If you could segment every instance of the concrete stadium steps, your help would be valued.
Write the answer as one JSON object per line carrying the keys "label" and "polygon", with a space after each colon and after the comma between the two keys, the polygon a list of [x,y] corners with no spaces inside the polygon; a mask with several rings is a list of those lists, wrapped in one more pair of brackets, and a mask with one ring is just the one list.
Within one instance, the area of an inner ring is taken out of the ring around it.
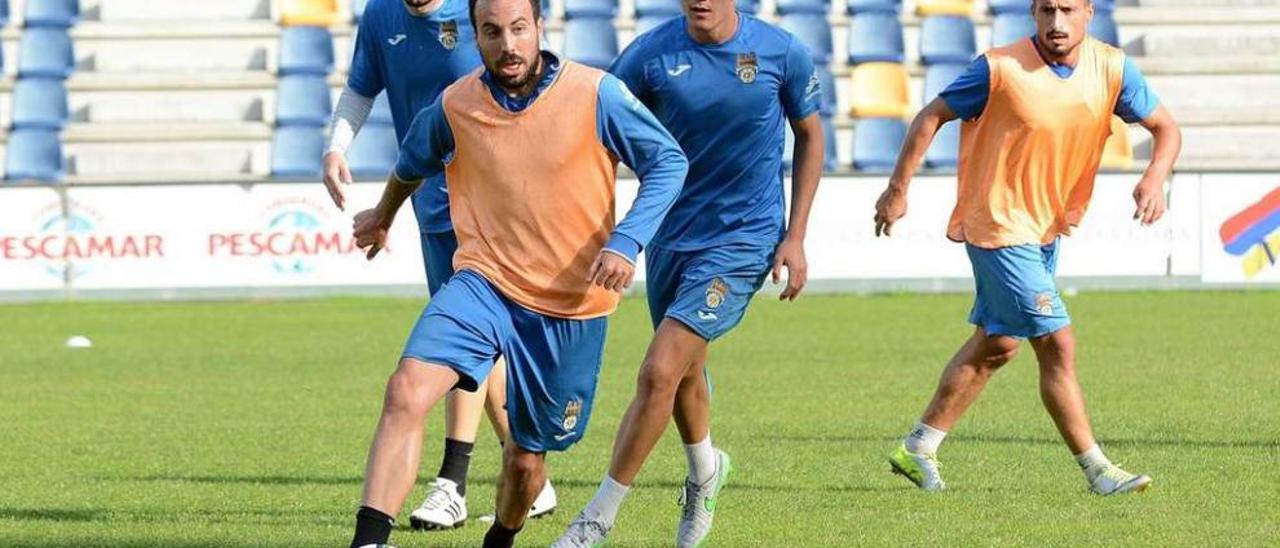
{"label": "concrete stadium steps", "polygon": [[269,139],[242,140],[176,141],[161,138],[152,141],[113,142],[107,141],[66,141],[64,145],[64,154],[67,159],[68,173],[129,180],[162,173],[174,180],[183,180],[195,176],[206,177],[224,175],[251,175],[266,176],[270,171],[271,144]]}

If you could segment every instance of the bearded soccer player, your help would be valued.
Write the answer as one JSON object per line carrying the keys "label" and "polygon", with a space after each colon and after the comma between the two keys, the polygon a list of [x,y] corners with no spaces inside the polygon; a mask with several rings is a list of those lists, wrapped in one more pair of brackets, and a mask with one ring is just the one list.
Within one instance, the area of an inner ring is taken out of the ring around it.
{"label": "bearded soccer player", "polygon": [[[484,66],[449,86],[436,103],[417,114],[401,147],[400,158],[378,206],[355,217],[356,240],[372,257],[382,248],[397,209],[422,181],[444,172],[459,248],[453,259],[456,273],[431,300],[412,331],[397,368],[387,385],[383,411],[368,458],[362,506],[358,512],[352,546],[386,544],[399,510],[416,477],[425,413],[451,389],[477,390],[501,355],[506,359],[510,441],[505,444],[496,518],[483,543],[489,547],[511,546],[545,480],[544,452],[566,450],[582,437],[590,417],[604,345],[607,319],[633,277],[635,256],[651,238],[677,196],[687,171],[687,162],[674,139],[617,78],[539,49],[543,27],[538,0],[472,0],[470,9]],[[640,190],[629,213],[615,226],[615,175],[619,159],[640,178]]]}
{"label": "bearded soccer player", "polygon": [[889,236],[893,226],[907,211],[907,187],[936,131],[946,121],[962,118],[957,204],[949,222],[948,238],[964,243],[973,268],[977,295],[970,317],[976,331],[947,364],[934,396],[919,421],[890,459],[891,468],[928,492],[944,489],[936,455],[940,443],[998,369],[1014,357],[1023,339],[1029,340],[1039,364],[1041,398],[1094,493],[1105,495],[1141,491],[1151,483],[1150,476],[1131,474],[1108,460],[1094,438],[1076,373],[1074,332],[1054,280],[1060,238],[1080,222],[1088,205],[1113,114],[1130,123],[1139,123],[1154,136],[1153,158],[1133,192],[1136,203],[1135,219],[1148,226],[1165,213],[1164,185],[1181,147],[1180,130],[1132,61],[1121,51],[1085,35],[1094,8],[1090,0],[1037,0],[1031,5],[1037,28],[1036,36],[990,51],[978,59],[915,118],[887,188],[876,204],[876,234]]}
{"label": "bearded soccer player", "polygon": [[[727,453],[713,446],[710,433],[710,389],[705,369],[710,343],[728,333],[743,319],[751,299],[771,271],[776,284],[787,270],[783,300],[794,300],[805,286],[807,265],[803,246],[810,209],[823,167],[823,133],[818,113],[822,91],[810,54],[797,37],[736,9],[733,0],[684,0],[684,17],[675,18],[638,37],[610,68],[649,107],[680,144],[690,160],[689,175],[680,196],[646,252],[648,302],[655,333],[639,374],[635,395],[618,431],[608,472],[597,493],[555,545],[565,547],[598,545],[612,528],[621,503],[648,456],[673,417],[684,444],[688,467],[675,543],[680,547],[697,546],[708,539],[717,502],[732,467]],[[796,134],[790,223],[786,223],[782,165],[785,123]]]}

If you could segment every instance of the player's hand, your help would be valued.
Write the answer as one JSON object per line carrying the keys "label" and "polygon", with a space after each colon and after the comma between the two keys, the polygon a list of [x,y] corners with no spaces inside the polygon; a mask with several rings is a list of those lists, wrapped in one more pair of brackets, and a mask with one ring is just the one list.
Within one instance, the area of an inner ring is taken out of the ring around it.
{"label": "player's hand", "polygon": [[341,210],[345,210],[345,197],[343,186],[351,184],[352,179],[347,162],[343,153],[336,151],[329,151],[323,157],[323,182],[334,204]]}
{"label": "player's hand", "polygon": [[875,231],[877,237],[883,235],[887,237],[891,236],[891,227],[907,213],[907,202],[906,191],[892,184],[883,193],[876,202]]}
{"label": "player's hand", "polygon": [[787,285],[779,296],[779,300],[793,301],[797,298],[804,288],[807,282],[807,260],[802,240],[794,240],[787,238],[776,248],[772,273],[772,280],[774,284],[780,283],[783,267],[787,269]]}
{"label": "player's hand", "polygon": [[1156,180],[1148,181],[1144,179],[1135,188],[1133,195],[1137,206],[1133,218],[1140,221],[1144,225],[1151,225],[1160,219],[1166,211],[1167,207],[1163,181]]}
{"label": "player's hand", "polygon": [[354,237],[359,248],[366,251],[366,258],[371,261],[386,244],[391,221],[382,217],[376,209],[367,209],[356,214],[353,221]]}
{"label": "player's hand", "polygon": [[590,268],[587,278],[587,282],[615,292],[621,292],[630,287],[635,271],[635,265],[617,253],[602,250]]}

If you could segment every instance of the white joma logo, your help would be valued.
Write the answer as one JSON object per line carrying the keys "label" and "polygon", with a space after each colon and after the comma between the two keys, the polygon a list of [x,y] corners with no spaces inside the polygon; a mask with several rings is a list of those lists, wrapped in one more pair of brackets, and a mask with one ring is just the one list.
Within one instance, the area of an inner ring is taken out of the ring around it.
{"label": "white joma logo", "polygon": [[698,316],[702,321],[712,321],[718,318],[716,314],[700,310],[696,312]]}
{"label": "white joma logo", "polygon": [[677,77],[691,69],[691,65],[687,64],[681,64],[667,71],[670,76]]}
{"label": "white joma logo", "polygon": [[387,41],[390,45],[395,46],[397,45],[407,38],[407,35],[403,34],[397,34],[392,38],[388,38]]}
{"label": "white joma logo", "polygon": [[560,435],[555,435],[554,438],[557,441],[563,441],[569,438],[574,436],[576,434],[573,432]]}

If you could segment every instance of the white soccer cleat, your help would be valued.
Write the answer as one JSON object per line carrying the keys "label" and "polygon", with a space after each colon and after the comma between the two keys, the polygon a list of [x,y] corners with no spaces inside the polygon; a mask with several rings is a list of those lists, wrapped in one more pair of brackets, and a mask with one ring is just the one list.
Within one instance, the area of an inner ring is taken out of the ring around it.
{"label": "white soccer cleat", "polygon": [[1091,492],[1105,496],[1109,495],[1143,491],[1151,484],[1152,478],[1146,475],[1135,475],[1124,470],[1115,464],[1110,464],[1101,472],[1095,476],[1090,483]]}
{"label": "white soccer cleat", "polygon": [[580,513],[569,525],[564,533],[552,544],[550,548],[594,548],[603,546],[610,529],[607,525],[600,521],[588,518]]}
{"label": "white soccer cleat", "polygon": [[728,455],[723,451],[716,449],[716,472],[712,479],[701,485],[694,484],[687,479],[679,501],[682,508],[681,519],[678,526],[676,544],[680,548],[691,548],[702,546],[706,541],[709,535],[720,493],[725,485],[732,470],[731,462]]}
{"label": "white soccer cleat", "polygon": [[458,493],[456,482],[443,478],[436,478],[432,483],[425,500],[410,516],[410,523],[413,529],[426,530],[435,530],[450,529],[463,526],[468,518],[466,499]]}
{"label": "white soccer cleat", "polygon": [[533,504],[527,517],[533,519],[552,515],[556,509],[558,504],[556,492],[549,479],[548,479]]}
{"label": "white soccer cleat", "polygon": [[940,474],[940,466],[934,454],[919,454],[908,451],[904,445],[900,445],[888,458],[892,472],[905,477],[924,491],[941,491],[945,489],[945,484]]}
{"label": "white soccer cleat", "polygon": [[388,544],[387,544],[366,544],[357,548],[397,548]]}

